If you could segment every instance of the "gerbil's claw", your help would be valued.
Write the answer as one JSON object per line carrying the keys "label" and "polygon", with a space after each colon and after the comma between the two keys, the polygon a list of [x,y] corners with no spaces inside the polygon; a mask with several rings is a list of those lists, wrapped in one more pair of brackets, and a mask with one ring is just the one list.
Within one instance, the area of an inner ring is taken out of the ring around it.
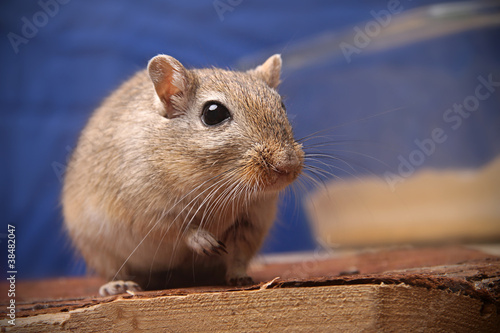
{"label": "gerbil's claw", "polygon": [[255,284],[255,283],[251,277],[247,276],[243,276],[241,277],[237,277],[231,278],[227,281],[229,285],[234,286],[243,286]]}
{"label": "gerbil's claw", "polygon": [[215,255],[222,255],[222,252],[228,253],[226,249],[225,244],[215,239],[213,235],[207,231],[200,229],[193,229],[193,231],[187,236],[186,241],[187,245],[194,251],[200,254],[204,254],[208,256]]}
{"label": "gerbil's claw", "polygon": [[226,246],[223,242],[219,241],[218,240],[218,244],[220,245],[220,250],[221,250],[227,254],[228,254],[227,249],[226,251]]}
{"label": "gerbil's claw", "polygon": [[142,288],[136,283],[132,281],[127,281],[119,280],[117,281],[111,281],[103,285],[99,289],[99,294],[102,296],[110,296],[125,293],[129,291],[133,292],[142,291]]}
{"label": "gerbil's claw", "polygon": [[214,253],[210,253],[205,249],[203,249],[203,254],[207,255],[205,256],[209,256]]}

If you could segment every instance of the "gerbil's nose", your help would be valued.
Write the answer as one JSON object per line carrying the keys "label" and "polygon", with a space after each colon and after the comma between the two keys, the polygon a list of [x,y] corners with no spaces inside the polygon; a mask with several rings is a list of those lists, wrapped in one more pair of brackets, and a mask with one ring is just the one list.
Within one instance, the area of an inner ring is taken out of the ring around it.
{"label": "gerbil's nose", "polygon": [[257,185],[263,189],[274,190],[280,190],[284,188],[296,179],[302,171],[304,160],[304,153],[301,145],[296,143],[288,144],[281,143],[267,145],[258,143],[253,146],[249,153],[249,161],[248,166],[243,174],[247,176],[249,181],[253,185]]}
{"label": "gerbil's nose", "polygon": [[291,148],[292,149],[284,149],[278,152],[274,156],[274,160],[275,160],[273,164],[276,169],[277,173],[294,173],[299,171],[302,167],[302,158],[295,149]]}

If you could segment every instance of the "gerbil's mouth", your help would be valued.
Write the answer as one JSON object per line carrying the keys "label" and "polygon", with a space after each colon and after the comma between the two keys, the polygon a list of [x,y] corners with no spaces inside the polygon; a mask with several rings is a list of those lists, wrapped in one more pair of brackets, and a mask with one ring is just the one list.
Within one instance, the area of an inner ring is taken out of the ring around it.
{"label": "gerbil's mouth", "polygon": [[299,176],[300,172],[291,172],[275,171],[273,175],[268,175],[267,182],[263,182],[263,191],[280,191],[284,189],[294,181]]}

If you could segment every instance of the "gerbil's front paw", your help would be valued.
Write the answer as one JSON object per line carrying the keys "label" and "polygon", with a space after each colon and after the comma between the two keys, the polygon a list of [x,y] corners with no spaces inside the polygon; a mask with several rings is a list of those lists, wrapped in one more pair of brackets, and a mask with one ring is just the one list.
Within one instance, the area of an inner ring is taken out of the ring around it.
{"label": "gerbil's front paw", "polygon": [[251,277],[246,275],[244,276],[236,277],[232,277],[227,279],[227,283],[232,286],[245,286],[255,284],[255,283]]}
{"label": "gerbil's front paw", "polygon": [[102,296],[110,296],[125,293],[128,291],[132,291],[133,292],[138,291],[142,291],[141,287],[136,283],[132,281],[125,281],[119,280],[117,281],[111,281],[101,286],[99,290],[99,294]]}
{"label": "gerbil's front paw", "polygon": [[186,242],[189,247],[196,252],[200,254],[204,254],[208,256],[216,254],[221,256],[222,252],[227,253],[225,244],[220,241],[216,240],[214,236],[210,233],[202,229],[194,229],[187,237]]}

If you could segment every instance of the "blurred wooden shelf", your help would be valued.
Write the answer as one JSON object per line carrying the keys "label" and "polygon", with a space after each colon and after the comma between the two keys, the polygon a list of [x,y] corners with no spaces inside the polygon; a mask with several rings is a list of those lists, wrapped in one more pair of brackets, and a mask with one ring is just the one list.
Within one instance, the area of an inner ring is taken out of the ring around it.
{"label": "blurred wooden shelf", "polygon": [[356,246],[360,247],[408,244],[451,244],[459,242],[500,242],[500,156],[479,169],[420,169],[407,178],[401,177],[395,184],[381,177],[368,176],[332,181],[309,196],[305,202],[312,228],[318,241],[330,246]]}
{"label": "blurred wooden shelf", "polygon": [[43,331],[60,332],[66,331],[91,332],[113,331],[122,332],[142,330],[204,332],[211,331],[341,331],[345,332],[374,331],[442,331],[465,332],[497,332],[500,324],[500,256],[479,250],[461,246],[380,249],[369,251],[326,254],[317,252],[296,256],[262,257],[253,264],[250,273],[260,283],[246,288],[234,288],[223,286],[199,287],[142,292],[132,295],[127,294],[110,297],[97,297],[97,289],[103,281],[95,277],[81,278],[61,278],[38,281],[18,281],[16,288],[16,326],[9,325],[6,318],[7,293],[2,293],[0,300],[2,317],[0,324],[1,331],[37,332]]}

